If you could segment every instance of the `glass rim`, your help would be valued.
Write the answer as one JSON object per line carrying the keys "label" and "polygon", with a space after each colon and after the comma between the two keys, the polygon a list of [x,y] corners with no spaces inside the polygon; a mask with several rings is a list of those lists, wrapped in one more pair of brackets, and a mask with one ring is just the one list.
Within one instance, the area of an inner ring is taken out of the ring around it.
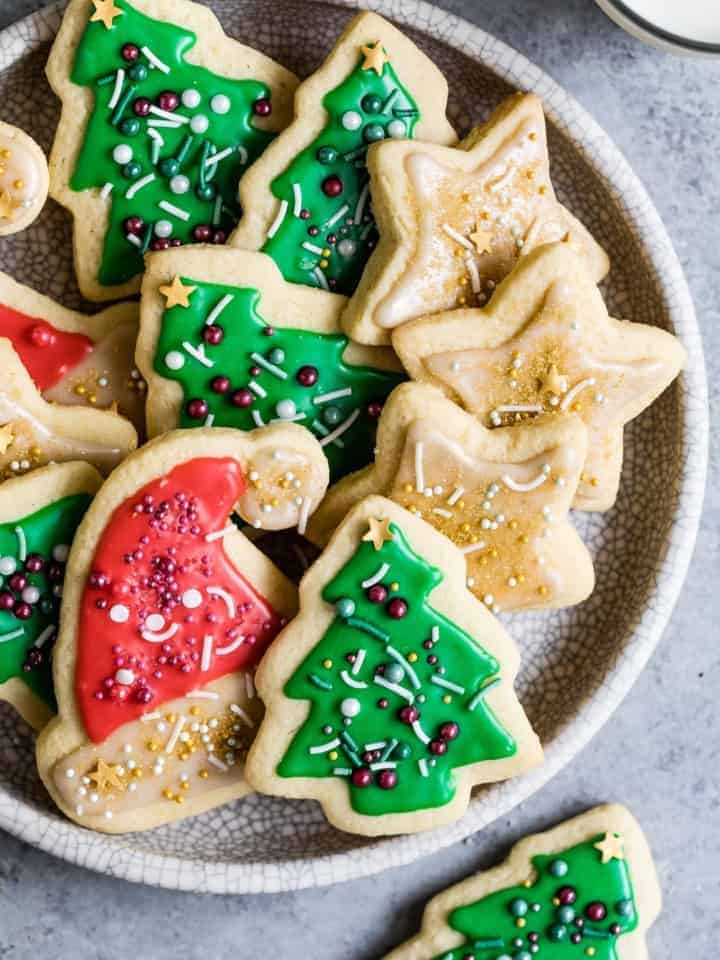
{"label": "glass rim", "polygon": [[603,0],[607,5],[615,10],[638,28],[656,38],[676,47],[681,48],[689,52],[709,54],[720,54],[720,42],[709,42],[696,40],[665,29],[649,21],[629,7],[621,0]]}

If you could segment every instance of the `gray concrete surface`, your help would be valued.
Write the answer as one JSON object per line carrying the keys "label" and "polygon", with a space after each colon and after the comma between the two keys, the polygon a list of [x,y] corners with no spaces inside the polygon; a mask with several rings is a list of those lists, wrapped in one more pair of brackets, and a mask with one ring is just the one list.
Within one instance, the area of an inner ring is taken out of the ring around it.
{"label": "gray concrete surface", "polygon": [[[642,821],[654,848],[665,896],[665,910],[649,937],[652,960],[715,957],[720,936],[720,723],[718,719],[720,608],[720,463],[715,442],[701,534],[685,590],[659,650],[619,712],[577,760],[540,793],[477,838],[410,866],[340,887],[273,896],[236,898],[178,894],[131,885],[71,867],[0,833],[0,959],[115,960],[133,953],[147,960],[247,960],[263,957],[363,960],[380,954],[415,930],[423,902],[435,892],[500,856],[514,839],[596,802],[613,798],[628,804]],[[616,141],[648,188],[673,237],[691,285],[705,339],[712,411],[720,400],[720,164],[717,151],[720,144],[720,62],[677,59],[642,46],[606,20],[590,0],[441,0],[440,5],[469,18],[529,56],[576,96]],[[40,5],[36,0],[0,0],[0,27]]]}

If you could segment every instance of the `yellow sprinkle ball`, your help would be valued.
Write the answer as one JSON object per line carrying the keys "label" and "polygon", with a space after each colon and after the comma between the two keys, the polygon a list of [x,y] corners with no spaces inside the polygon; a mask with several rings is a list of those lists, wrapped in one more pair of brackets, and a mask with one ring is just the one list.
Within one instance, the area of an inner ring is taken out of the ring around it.
{"label": "yellow sprinkle ball", "polygon": [[74,393],[79,396],[83,396],[87,390],[83,384],[77,384],[74,388]]}
{"label": "yellow sprinkle ball", "polygon": [[193,705],[190,709],[189,711],[192,716],[198,716],[200,713],[200,709],[197,705]]}
{"label": "yellow sprinkle ball", "polygon": [[520,928],[524,928],[526,925],[526,919],[523,917],[518,917],[515,922],[517,927]]}
{"label": "yellow sprinkle ball", "polygon": [[322,661],[322,666],[326,669],[331,669],[333,665],[333,661],[330,659],[326,659]]}
{"label": "yellow sprinkle ball", "polygon": [[518,542],[522,544],[527,544],[529,541],[529,537],[525,534],[523,534],[518,537]]}
{"label": "yellow sprinkle ball", "polygon": [[170,713],[166,715],[166,718],[169,723],[175,723],[177,720],[177,715],[174,713]]}
{"label": "yellow sprinkle ball", "polygon": [[151,752],[155,753],[159,749],[159,745],[153,740],[149,740],[146,744],[147,749]]}
{"label": "yellow sprinkle ball", "polygon": [[518,525],[518,521],[514,519],[513,519],[511,520],[510,520],[508,526],[509,524],[510,529],[513,530],[517,529]]}
{"label": "yellow sprinkle ball", "polygon": [[331,751],[328,755],[328,759],[333,762],[337,761],[338,757],[338,753],[335,751]]}
{"label": "yellow sprinkle ball", "polygon": [[470,529],[470,524],[467,522],[463,522],[460,527],[461,531],[467,533],[471,528]]}
{"label": "yellow sprinkle ball", "polygon": [[397,582],[392,582],[390,585],[390,590],[393,592],[397,592],[400,588],[400,584]]}
{"label": "yellow sprinkle ball", "polygon": [[548,593],[548,589],[546,585],[543,584],[538,587],[538,593],[542,596],[546,596]]}
{"label": "yellow sprinkle ball", "polygon": [[321,259],[319,262],[319,266],[324,269],[328,267],[329,263],[329,261],[325,259]]}
{"label": "yellow sprinkle ball", "polygon": [[207,779],[209,775],[209,772],[205,769],[201,769],[198,774],[198,776],[202,779]]}
{"label": "yellow sprinkle ball", "polygon": [[188,751],[182,751],[184,752],[180,753],[179,757],[181,761],[186,761],[189,759],[190,755]]}
{"label": "yellow sprinkle ball", "polygon": [[162,793],[163,797],[169,800],[173,800],[174,796],[173,792],[170,789],[166,788],[167,789],[164,789]]}
{"label": "yellow sprinkle ball", "polygon": [[177,795],[174,797],[176,804],[180,804],[184,803],[184,799],[186,799],[181,795]]}
{"label": "yellow sprinkle ball", "polygon": [[408,654],[407,658],[410,663],[414,663],[418,660],[418,656],[416,652],[413,651]]}
{"label": "yellow sprinkle ball", "polygon": [[442,698],[443,703],[448,704],[452,703],[452,696],[449,694],[445,694]]}
{"label": "yellow sprinkle ball", "polygon": [[180,782],[180,785],[181,789],[186,790],[190,789],[190,785],[189,781],[185,780]]}
{"label": "yellow sprinkle ball", "polygon": [[325,257],[329,257],[332,251],[328,248],[324,248],[322,251],[322,256]]}

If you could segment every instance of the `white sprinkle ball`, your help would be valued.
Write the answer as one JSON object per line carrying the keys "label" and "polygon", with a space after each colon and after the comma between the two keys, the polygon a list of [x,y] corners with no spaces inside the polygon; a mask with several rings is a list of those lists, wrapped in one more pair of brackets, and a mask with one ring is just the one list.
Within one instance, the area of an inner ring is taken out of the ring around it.
{"label": "white sprinkle ball", "polygon": [[203,114],[197,114],[190,120],[190,127],[193,133],[200,134],[204,133],[209,128],[209,120],[207,116]]}
{"label": "white sprinkle ball", "polygon": [[169,185],[172,192],[179,195],[187,193],[190,187],[190,180],[185,174],[177,174],[170,179]]}
{"label": "white sprinkle ball", "polygon": [[113,150],[112,156],[115,162],[123,165],[128,163],[132,160],[133,154],[132,148],[127,144],[118,144]]}
{"label": "white sprinkle ball", "polygon": [[350,110],[343,113],[341,119],[341,123],[344,129],[351,131],[358,130],[362,123],[362,116],[356,111]]}
{"label": "white sprinkle ball", "polygon": [[183,91],[181,97],[182,104],[187,108],[192,109],[196,108],[201,103],[201,94],[196,90],[191,88]]}
{"label": "white sprinkle ball", "polygon": [[129,618],[129,608],[123,604],[115,604],[110,608],[109,615],[112,622],[119,623],[125,623]]}
{"label": "white sprinkle ball", "polygon": [[168,219],[159,219],[154,226],[154,232],[158,237],[165,238],[169,237],[173,231],[173,225]]}
{"label": "white sprinkle ball", "polygon": [[169,351],[165,357],[165,363],[168,368],[172,370],[178,370],[182,369],[185,363],[185,356],[179,351]]}
{"label": "white sprinkle ball", "polygon": [[220,115],[223,115],[228,113],[231,107],[231,103],[229,97],[224,94],[215,94],[210,101],[210,107],[213,112]]}

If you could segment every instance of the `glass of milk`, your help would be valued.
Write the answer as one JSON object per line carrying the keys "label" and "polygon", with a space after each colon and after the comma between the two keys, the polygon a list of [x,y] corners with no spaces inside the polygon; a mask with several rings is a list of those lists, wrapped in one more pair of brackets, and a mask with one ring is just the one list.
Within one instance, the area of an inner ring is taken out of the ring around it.
{"label": "glass of milk", "polygon": [[666,50],[683,53],[720,56],[720,0],[596,0],[599,6],[617,23],[634,36]]}

